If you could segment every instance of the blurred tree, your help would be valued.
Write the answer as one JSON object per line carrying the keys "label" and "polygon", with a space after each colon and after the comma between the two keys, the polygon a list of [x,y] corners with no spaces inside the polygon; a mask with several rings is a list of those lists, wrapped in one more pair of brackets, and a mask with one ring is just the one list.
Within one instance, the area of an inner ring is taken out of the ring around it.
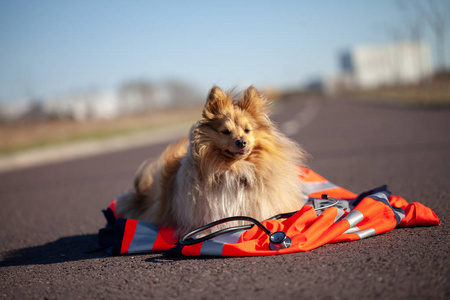
{"label": "blurred tree", "polygon": [[444,14],[449,12],[445,10],[445,7],[439,7],[435,1],[427,0],[428,8],[424,10],[425,17],[433,32],[435,36],[438,64],[438,71],[442,70],[444,72],[446,68],[445,47],[446,23],[449,21]]}
{"label": "blurred tree", "polygon": [[185,83],[179,80],[169,80],[164,83],[164,85],[168,93],[169,100],[172,105],[177,106],[184,106],[196,103],[198,103],[201,98],[198,94],[196,89],[191,85]]}
{"label": "blurred tree", "polygon": [[144,111],[149,110],[155,107],[155,87],[150,81],[144,80],[132,80],[122,85],[119,90],[120,106],[122,113],[132,113]]}
{"label": "blurred tree", "polygon": [[419,40],[423,38],[426,24],[434,36],[437,62],[437,71],[444,71],[447,69],[446,62],[446,46],[445,42],[446,38],[447,23],[450,22],[450,1],[443,1],[429,0],[425,1],[421,0],[413,1],[405,1],[397,0],[397,7],[404,13],[406,21],[405,20],[406,29],[410,38],[413,40]]}

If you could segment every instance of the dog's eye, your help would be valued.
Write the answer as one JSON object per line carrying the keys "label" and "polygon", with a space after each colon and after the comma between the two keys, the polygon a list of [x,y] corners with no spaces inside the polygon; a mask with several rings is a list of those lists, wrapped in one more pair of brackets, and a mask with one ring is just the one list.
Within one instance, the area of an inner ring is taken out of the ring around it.
{"label": "dog's eye", "polygon": [[230,133],[232,132],[227,129],[223,130],[221,132],[226,135],[232,134]]}
{"label": "dog's eye", "polygon": [[248,129],[246,129],[243,131],[247,134],[251,131]]}

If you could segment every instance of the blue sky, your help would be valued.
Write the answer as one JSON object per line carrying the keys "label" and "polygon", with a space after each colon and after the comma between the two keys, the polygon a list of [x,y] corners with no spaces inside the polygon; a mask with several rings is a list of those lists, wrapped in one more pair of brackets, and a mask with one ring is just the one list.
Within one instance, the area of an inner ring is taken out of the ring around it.
{"label": "blue sky", "polygon": [[228,88],[238,85],[297,85],[313,77],[336,73],[338,67],[337,58],[339,51],[355,45],[385,42],[390,41],[389,28],[399,25],[399,12],[394,1],[381,0],[313,1],[123,1],[106,0],[50,1],[0,0],[0,102],[16,100],[29,96],[43,98],[91,88],[112,89],[129,80],[143,78],[156,81],[175,78],[191,84],[204,93],[213,84]]}

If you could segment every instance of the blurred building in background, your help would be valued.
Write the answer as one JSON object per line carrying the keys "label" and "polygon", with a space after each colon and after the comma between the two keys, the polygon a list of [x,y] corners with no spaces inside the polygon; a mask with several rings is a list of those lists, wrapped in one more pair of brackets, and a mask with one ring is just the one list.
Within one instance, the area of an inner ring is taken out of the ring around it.
{"label": "blurred building in background", "polygon": [[339,75],[326,77],[320,79],[320,83],[316,82],[315,85],[320,85],[321,89],[328,94],[334,94],[343,90],[366,89],[373,89],[381,87],[416,84],[428,79],[433,75],[432,55],[428,43],[422,41],[420,42],[408,42],[380,45],[363,45],[352,48],[343,52],[339,57]]}
{"label": "blurred building in background", "polygon": [[414,84],[430,77],[433,73],[431,53],[428,44],[424,42],[406,42],[402,43],[374,46],[359,46],[342,54],[340,60],[342,72],[350,75],[356,87],[361,88],[374,88],[386,85],[391,85]]}
{"label": "blurred building in background", "polygon": [[133,80],[124,84],[116,90],[107,91],[95,90],[90,90],[72,93],[60,96],[37,100],[33,99],[11,102],[7,103],[0,107],[0,122],[10,122],[18,120],[26,120],[67,119],[79,121],[112,119],[124,115],[136,114],[154,111],[176,107],[184,107],[198,103],[204,99],[199,96],[198,91],[190,85],[180,81],[172,80],[157,84],[146,80]]}
{"label": "blurred building in background", "polygon": [[78,93],[59,97],[51,98],[41,102],[39,106],[40,108],[40,118],[59,119],[71,119],[79,121],[82,121],[90,119],[110,119],[119,115],[119,100],[116,92],[87,91],[87,92]]}

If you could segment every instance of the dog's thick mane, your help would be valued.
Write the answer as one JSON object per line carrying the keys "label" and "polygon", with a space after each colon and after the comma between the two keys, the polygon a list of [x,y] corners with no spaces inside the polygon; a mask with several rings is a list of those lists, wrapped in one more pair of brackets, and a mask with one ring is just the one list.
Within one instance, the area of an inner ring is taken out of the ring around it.
{"label": "dog's thick mane", "polygon": [[[300,209],[304,201],[298,167],[303,165],[305,155],[301,148],[278,131],[270,120],[268,114],[270,103],[259,94],[255,88],[251,87],[244,92],[242,96],[233,96],[231,92],[226,93],[214,86],[210,92],[200,120],[191,129],[189,138],[167,148],[157,161],[144,163],[137,172],[135,183],[136,193],[130,196],[130,200],[118,203],[117,208],[123,216],[136,218],[176,228],[178,234],[222,218],[239,215],[251,216],[259,220],[263,220],[277,214]],[[218,144],[224,137],[221,126],[226,123],[238,124],[243,131],[242,119],[251,128],[252,147],[248,154],[237,159],[225,154]]]}
{"label": "dog's thick mane", "polygon": [[[285,165],[284,161],[291,165],[302,162],[303,158],[303,154],[298,146],[283,137],[275,128],[268,115],[269,109],[272,103],[262,97],[253,87],[246,90],[242,98],[236,99],[232,96],[232,91],[225,93],[218,88],[213,86],[209,96],[202,115],[202,119],[197,122],[193,127],[191,131],[190,141],[192,149],[192,154],[199,164],[201,175],[206,178],[215,179],[217,173],[230,170],[236,171],[241,168],[261,168],[265,169],[274,165]],[[244,161],[236,161],[224,158],[220,150],[212,143],[211,135],[217,134],[213,124],[221,122],[224,119],[236,119],[236,115],[245,111],[250,114],[254,121],[255,125],[255,129],[258,133],[259,137],[251,155]],[[273,159],[267,159],[269,155]],[[278,155],[281,150],[282,156]]]}
{"label": "dog's thick mane", "polygon": [[[198,174],[200,181],[206,183],[205,190],[212,193],[207,198],[216,200],[210,202],[220,207],[211,207],[213,211],[223,211],[222,215],[215,216],[219,218],[235,215],[254,215],[255,208],[260,211],[260,217],[266,218],[271,216],[271,210],[285,212],[289,205],[278,199],[277,194],[283,198],[285,193],[291,193],[291,197],[297,197],[297,201],[301,203],[303,199],[300,193],[301,183],[298,177],[300,171],[296,166],[303,165],[305,154],[298,145],[279,133],[270,120],[268,114],[269,102],[265,99],[253,88],[247,90],[241,99],[233,99],[231,93],[222,94],[221,90],[217,91],[213,88],[204,109],[202,119],[192,128],[190,138],[190,146],[186,160],[190,157],[195,161],[194,165],[198,167]],[[225,157],[212,141],[211,135],[217,134],[214,123],[221,122],[223,118],[233,119],[243,112],[249,113],[254,121],[254,130],[258,136],[251,154],[244,159],[235,160]]]}

